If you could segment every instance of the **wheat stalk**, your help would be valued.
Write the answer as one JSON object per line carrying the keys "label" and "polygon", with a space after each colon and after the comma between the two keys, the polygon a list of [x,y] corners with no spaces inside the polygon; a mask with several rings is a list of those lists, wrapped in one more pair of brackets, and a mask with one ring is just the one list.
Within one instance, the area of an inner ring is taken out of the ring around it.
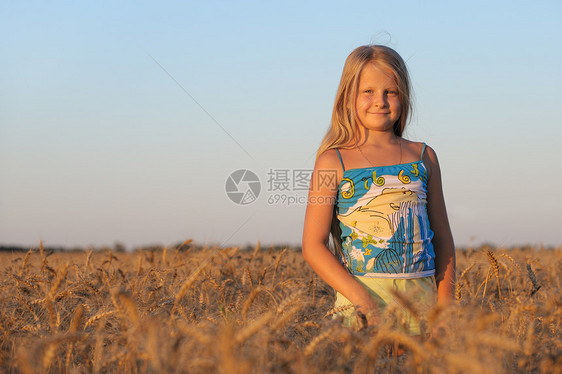
{"label": "wheat stalk", "polygon": [[373,359],[377,356],[381,346],[385,343],[393,343],[394,345],[402,347],[411,352],[416,363],[418,364],[428,359],[428,354],[418,342],[412,337],[403,333],[393,330],[383,329],[378,331],[374,338],[370,343],[364,346],[363,350],[363,354],[370,359]]}
{"label": "wheat stalk", "polygon": [[293,303],[297,299],[301,297],[303,293],[302,289],[295,292],[294,292],[284,299],[279,305],[277,309],[277,314],[281,313],[283,310]]}
{"label": "wheat stalk", "polygon": [[270,332],[274,332],[285,325],[289,320],[291,318],[303,307],[303,304],[297,304],[287,311],[286,311],[279,317],[275,321],[270,327],[269,330]]}
{"label": "wheat stalk", "polygon": [[200,343],[204,345],[208,345],[214,342],[214,339],[208,335],[201,332],[202,328],[200,327],[188,325],[183,321],[179,320],[175,323],[175,327],[179,328],[181,332],[187,335],[196,339]]}
{"label": "wheat stalk", "polygon": [[137,326],[139,322],[139,313],[136,305],[129,294],[125,292],[119,291],[116,296],[120,302],[123,307],[120,309],[123,313],[123,317],[125,321],[127,320],[131,321],[134,326]]}
{"label": "wheat stalk", "polygon": [[481,286],[484,285],[484,288],[482,297],[481,304],[483,304],[485,298],[487,287],[488,281],[490,278],[491,270],[489,267],[484,282],[482,282],[478,288],[477,293]]}
{"label": "wheat stalk", "polygon": [[268,267],[264,267],[264,268],[258,280],[258,285],[261,285],[263,283],[263,279],[265,278],[266,273],[268,269]]}
{"label": "wheat stalk", "polygon": [[271,312],[265,313],[251,324],[247,326],[235,335],[235,340],[239,345],[245,341],[249,338],[256,333],[269,322],[274,313]]}
{"label": "wheat stalk", "polygon": [[258,287],[252,289],[243,306],[241,314],[242,314],[242,318],[245,322],[247,318],[247,313],[252,303],[258,294],[263,291],[262,287],[258,286]]}
{"label": "wheat stalk", "polygon": [[[80,305],[76,309],[68,330],[68,334],[75,334],[78,332],[79,326],[81,322],[84,310],[84,308]],[[72,355],[74,347],[74,342],[70,342],[68,349],[67,347],[66,363],[65,365],[67,374],[70,371],[70,364],[72,359]]]}
{"label": "wheat stalk", "polygon": [[520,266],[515,259],[511,256],[505,253],[501,253],[500,256],[506,258],[511,261],[514,266],[518,269],[520,269]]}
{"label": "wheat stalk", "polygon": [[56,333],[58,327],[57,322],[58,319],[55,310],[52,298],[48,297],[44,299],[49,318],[48,319],[49,325],[52,333]]}
{"label": "wheat stalk", "polygon": [[[36,345],[32,357],[35,358],[41,357],[42,368],[44,372],[48,371],[48,370],[51,365],[57,349],[62,343],[69,342],[73,342],[82,338],[82,334],[74,333],[72,334],[55,334],[54,336],[50,337]],[[41,356],[41,351],[44,353]]]}
{"label": "wheat stalk", "polygon": [[103,360],[104,335],[103,334],[103,323],[100,323],[97,327],[95,335],[94,351],[93,358],[93,369],[94,373],[98,373],[101,371]]}
{"label": "wheat stalk", "polygon": [[93,249],[90,249],[87,253],[84,267],[84,271],[88,271],[90,267],[91,260],[93,252]]}
{"label": "wheat stalk", "polygon": [[177,307],[179,301],[185,294],[189,288],[199,275],[212,261],[212,256],[207,261],[203,262],[187,279],[182,286],[176,295],[170,316],[172,318]]}
{"label": "wheat stalk", "polygon": [[180,251],[183,247],[189,244],[194,240],[190,239],[187,239],[176,248],[176,251]]}
{"label": "wheat stalk", "polygon": [[314,274],[311,281],[312,293],[312,304],[315,304],[316,298],[316,277]]}
{"label": "wheat stalk", "polygon": [[335,326],[332,326],[325,331],[315,337],[305,348],[303,352],[305,356],[309,356],[313,354],[319,344],[330,337],[331,337],[335,329]]}
{"label": "wheat stalk", "polygon": [[249,260],[249,263],[253,263],[252,262],[257,255],[260,249],[260,241],[257,241],[257,243],[251,256]]}
{"label": "wheat stalk", "polygon": [[278,267],[283,257],[287,252],[287,248],[285,248],[281,253],[278,258],[277,258],[274,266],[274,270],[272,280],[272,285],[275,285],[275,279]]}

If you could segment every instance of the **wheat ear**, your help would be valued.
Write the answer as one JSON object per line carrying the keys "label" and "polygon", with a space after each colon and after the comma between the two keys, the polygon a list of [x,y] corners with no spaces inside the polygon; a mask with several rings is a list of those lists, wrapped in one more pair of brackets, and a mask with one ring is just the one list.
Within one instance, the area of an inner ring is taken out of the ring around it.
{"label": "wheat ear", "polygon": [[272,285],[275,285],[275,278],[279,264],[280,264],[281,260],[286,253],[287,252],[287,248],[285,248],[281,253],[277,259],[274,266],[274,270],[272,280]]}
{"label": "wheat ear", "polygon": [[273,312],[267,312],[260,317],[251,324],[246,327],[237,333],[235,337],[235,341],[240,344],[247,340],[250,337],[256,333],[264,326],[268,323],[273,315]]}
{"label": "wheat ear", "polygon": [[305,356],[310,356],[315,350],[318,345],[323,341],[329,338],[333,333],[335,329],[334,325],[328,329],[315,337],[305,348],[303,352]]}
{"label": "wheat ear", "polygon": [[541,287],[542,286],[538,284],[535,274],[530,264],[527,264],[526,267],[529,278],[531,280],[533,287],[530,294],[532,297]]}
{"label": "wheat ear", "polygon": [[492,269],[497,280],[498,294],[500,300],[501,298],[501,291],[499,275],[499,267],[497,259],[495,257],[493,252],[489,249],[488,249],[486,253],[491,264]]}
{"label": "wheat ear", "polygon": [[212,256],[207,261],[203,262],[189,277],[184,283],[175,297],[174,304],[171,311],[170,316],[172,318],[177,307],[179,301],[185,294],[189,288],[199,275],[212,261]]}
{"label": "wheat ear", "polygon": [[260,242],[261,241],[258,241],[250,258],[249,261],[251,263],[257,255],[261,247]]}
{"label": "wheat ear", "polygon": [[323,318],[326,318],[332,315],[338,314],[344,311],[355,308],[353,304],[347,304],[341,306],[335,307],[327,311]]}

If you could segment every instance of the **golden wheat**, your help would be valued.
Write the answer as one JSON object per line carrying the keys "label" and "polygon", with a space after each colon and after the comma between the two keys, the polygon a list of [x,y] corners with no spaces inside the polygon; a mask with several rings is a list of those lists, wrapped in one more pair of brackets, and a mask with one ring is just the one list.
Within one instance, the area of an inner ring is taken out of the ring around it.
{"label": "golden wheat", "polygon": [[[334,308],[334,291],[316,276],[298,251],[283,247],[266,249],[259,244],[246,250],[235,247],[200,247],[187,240],[181,244],[162,248],[155,247],[128,253],[89,249],[85,252],[52,252],[39,243],[39,248],[19,253],[1,253],[0,269],[4,275],[0,280],[0,372],[138,372],[202,373],[271,372],[317,373],[325,372],[452,373],[474,372],[505,373],[560,373],[562,345],[559,332],[562,327],[561,281],[562,257],[560,249],[526,248],[508,250],[488,247],[457,251],[457,304],[437,305],[424,313],[408,294],[397,293],[393,296],[399,301],[382,313],[377,325],[358,329],[342,327],[340,318],[329,318],[354,306]],[[422,335],[416,339],[403,332],[399,315],[402,308],[409,310],[422,324]]]}

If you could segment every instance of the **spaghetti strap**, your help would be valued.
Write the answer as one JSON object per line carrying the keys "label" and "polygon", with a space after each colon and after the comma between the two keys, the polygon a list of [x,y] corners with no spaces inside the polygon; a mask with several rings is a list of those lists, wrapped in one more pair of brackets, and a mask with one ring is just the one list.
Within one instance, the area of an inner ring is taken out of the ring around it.
{"label": "spaghetti strap", "polygon": [[423,155],[426,148],[426,143],[423,143],[423,145],[421,153],[421,159],[419,160],[423,161]]}
{"label": "spaghetti strap", "polygon": [[336,147],[335,149],[336,151],[340,160],[340,162],[342,166],[343,171],[345,171],[345,169],[342,159],[341,155],[338,149]]}

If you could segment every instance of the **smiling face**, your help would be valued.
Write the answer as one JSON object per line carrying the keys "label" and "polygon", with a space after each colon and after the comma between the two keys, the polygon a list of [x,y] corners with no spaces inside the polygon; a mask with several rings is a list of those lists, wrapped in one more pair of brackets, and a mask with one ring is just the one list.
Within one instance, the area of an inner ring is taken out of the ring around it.
{"label": "smiling face", "polygon": [[393,131],[394,124],[399,120],[401,112],[401,105],[399,97],[399,89],[391,72],[384,69],[378,66],[373,62],[365,64],[360,74],[356,102],[356,109],[357,117],[361,125],[368,129],[376,131]]}

